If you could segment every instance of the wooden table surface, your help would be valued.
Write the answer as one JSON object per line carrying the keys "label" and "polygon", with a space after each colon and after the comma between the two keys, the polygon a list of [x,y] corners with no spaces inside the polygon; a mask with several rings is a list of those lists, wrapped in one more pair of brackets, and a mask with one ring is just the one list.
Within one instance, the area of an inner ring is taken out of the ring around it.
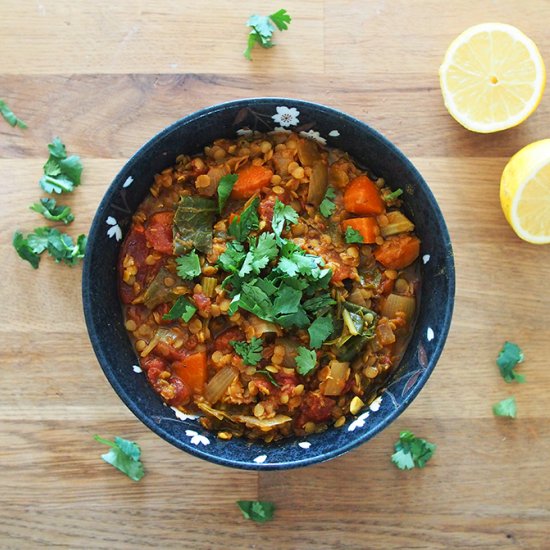
{"label": "wooden table surface", "polygon": [[[1,240],[0,457],[0,548],[312,548],[550,548],[550,292],[550,246],[539,247],[520,241],[506,223],[499,206],[499,177],[508,158],[526,144],[550,136],[550,95],[548,90],[535,114],[520,127],[495,135],[475,135],[462,128],[445,112],[436,73],[449,42],[469,25],[494,20],[515,24],[533,39],[550,67],[549,1],[462,0],[454,3],[431,0],[262,1],[135,1],[3,0],[0,4],[0,95],[30,127],[23,132],[0,121]],[[82,186],[64,201],[72,205],[77,219],[69,229],[73,236],[87,231],[100,198],[125,160],[144,142],[172,121],[207,105],[231,99],[263,95],[296,97],[321,102],[350,113],[381,131],[411,158],[430,184],[448,222],[456,256],[457,284],[455,313],[446,348],[427,386],[406,413],[375,439],[343,457],[324,464],[287,472],[254,473],[213,466],[174,448],[144,427],[122,404],[102,374],[88,340],[81,307],[81,269],[55,265],[45,257],[37,271],[17,258],[10,241],[15,228],[28,232],[43,222],[28,206],[43,195],[37,185],[52,137],[59,135],[71,153],[80,155],[85,166]],[[254,49],[252,64],[243,58],[247,17],[256,11],[267,15],[283,6],[294,17],[289,31],[276,35],[277,46],[270,50]],[[91,439],[96,434],[134,439],[142,446],[146,476],[136,484],[99,459],[105,449]],[[425,469],[402,473],[388,461],[400,430],[408,428],[438,444],[437,453]],[[506,385],[499,375],[494,359],[506,338],[516,342],[524,349],[527,384]],[[243,519],[234,502],[239,499],[269,499],[277,505],[275,520],[262,526]],[[518,419],[494,419],[490,405],[512,394],[518,399]]]}

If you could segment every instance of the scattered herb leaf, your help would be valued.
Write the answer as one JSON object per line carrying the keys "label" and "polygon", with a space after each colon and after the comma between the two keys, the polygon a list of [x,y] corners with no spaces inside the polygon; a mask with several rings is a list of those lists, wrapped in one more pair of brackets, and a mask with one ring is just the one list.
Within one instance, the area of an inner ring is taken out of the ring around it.
{"label": "scattered herb leaf", "polygon": [[179,296],[174,304],[169,311],[169,312],[163,315],[163,320],[176,320],[181,319],[185,322],[189,322],[197,310],[196,306],[192,304],[188,298],[184,296]]}
{"label": "scattered herb leaf", "polygon": [[238,174],[230,174],[222,177],[219,182],[218,187],[218,206],[220,215],[229,197],[238,178]]}
{"label": "scattered herb leaf", "polygon": [[29,245],[28,240],[24,238],[20,231],[16,231],[13,238],[13,245],[19,256],[24,260],[28,261],[32,266],[35,270],[39,267],[40,255],[34,251],[34,249]]}
{"label": "scattered herb leaf", "polygon": [[291,20],[290,16],[284,8],[266,17],[253,14],[248,20],[246,25],[252,28],[249,34],[247,47],[243,54],[248,60],[252,60],[251,55],[252,48],[257,44],[264,48],[270,48],[275,45],[272,41],[273,32],[277,29],[281,31],[287,30]]}
{"label": "scattered herb leaf", "polygon": [[22,129],[26,129],[27,125],[20,119],[15,115],[3,100],[0,100],[0,113],[4,119],[10,126],[14,127],[16,126]]}
{"label": "scattered herb leaf", "polygon": [[243,360],[244,364],[255,367],[262,358],[262,353],[263,347],[261,338],[253,337],[249,343],[242,341],[230,341],[230,343],[233,347],[235,351]]}
{"label": "scattered herb leaf", "polygon": [[325,218],[329,218],[334,212],[336,208],[336,204],[332,201],[336,197],[336,193],[333,187],[329,186],[326,191],[325,195],[322,201],[319,206],[319,211]]}
{"label": "scattered herb leaf", "polygon": [[392,462],[401,470],[411,469],[415,467],[423,468],[428,460],[432,457],[436,449],[436,445],[417,437],[411,431],[401,431],[400,438],[394,445],[395,451],[391,458]]}
{"label": "scattered herb leaf", "polygon": [[334,325],[331,317],[327,316],[325,317],[317,317],[310,326],[308,330],[310,337],[310,346],[316,349],[320,348],[324,342],[330,335],[334,329]]}
{"label": "scattered herb leaf", "polygon": [[519,383],[525,382],[525,376],[514,371],[515,367],[524,360],[524,355],[521,349],[516,344],[506,341],[503,346],[496,361],[497,365],[504,380],[509,383],[515,381]]}
{"label": "scattered herb leaf", "polygon": [[512,418],[516,418],[517,412],[517,406],[516,401],[514,396],[504,399],[497,403],[493,405],[492,409],[495,416],[508,417]]}
{"label": "scattered herb leaf", "polygon": [[265,369],[261,369],[263,370],[258,370],[257,369],[256,374],[261,374],[265,376],[274,386],[279,387],[281,387],[280,386],[274,378],[271,372]]}
{"label": "scattered herb leaf", "polygon": [[233,236],[238,242],[244,242],[252,231],[258,229],[259,225],[259,220],[257,210],[259,203],[259,198],[257,197],[252,200],[240,215],[236,215],[229,225],[228,231],[229,235]]}
{"label": "scattered herb leaf", "polygon": [[48,193],[65,193],[72,192],[80,183],[81,175],[83,168],[79,157],[74,155],[67,157],[65,146],[57,136],[48,147],[50,155],[43,168],[44,172],[44,176],[40,179],[40,186]]}
{"label": "scattered herb leaf", "polygon": [[298,213],[290,206],[286,205],[277,198],[274,207],[272,223],[273,232],[279,237],[281,236],[281,232],[285,229],[285,225],[289,225],[286,222],[293,224],[297,223],[298,217]]}
{"label": "scattered herb leaf", "polygon": [[275,506],[272,502],[264,501],[255,501],[252,500],[248,501],[236,501],[245,519],[247,519],[262,523],[273,519],[273,514],[275,510]]}
{"label": "scattered herb leaf", "polygon": [[110,464],[125,474],[131,479],[138,482],[144,475],[143,465],[140,460],[141,454],[141,450],[138,444],[134,442],[115,436],[114,441],[107,440],[95,434],[94,439],[99,442],[112,447],[109,451],[101,456],[104,461]]}
{"label": "scattered herb leaf", "polygon": [[383,197],[386,202],[392,201],[396,199],[403,194],[403,189],[399,188],[398,189]]}
{"label": "scattered herb leaf", "polygon": [[306,375],[314,369],[317,363],[317,356],[315,351],[309,350],[303,346],[299,346],[297,349],[296,363],[297,365],[297,372],[302,375]]}
{"label": "scattered herb leaf", "polygon": [[55,199],[51,198],[41,198],[39,203],[34,203],[30,208],[30,209],[43,215],[47,219],[51,221],[61,221],[66,224],[68,224],[74,221],[74,217],[69,206],[57,205]]}
{"label": "scattered herb leaf", "polygon": [[351,244],[361,244],[365,241],[364,240],[361,234],[356,230],[349,226],[346,229],[345,235],[345,239],[346,243]]}
{"label": "scattered herb leaf", "polygon": [[177,257],[176,260],[177,267],[176,268],[177,274],[184,280],[191,280],[201,274],[201,268],[199,258],[195,250],[192,250],[189,254]]}

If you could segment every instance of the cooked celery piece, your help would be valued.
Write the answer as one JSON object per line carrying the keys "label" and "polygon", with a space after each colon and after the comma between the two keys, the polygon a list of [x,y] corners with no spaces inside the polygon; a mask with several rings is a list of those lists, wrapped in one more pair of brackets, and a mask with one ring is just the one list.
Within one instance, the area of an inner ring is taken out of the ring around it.
{"label": "cooked celery piece", "polygon": [[208,277],[204,276],[201,281],[202,291],[204,295],[211,298],[214,294],[217,283],[217,279],[213,277]]}
{"label": "cooked celery piece", "polygon": [[205,390],[204,397],[209,403],[214,404],[224,395],[227,389],[238,376],[238,372],[233,366],[227,366],[215,374],[208,383]]}
{"label": "cooked celery piece", "polygon": [[411,296],[403,296],[391,293],[387,298],[381,310],[382,315],[390,319],[395,318],[398,311],[405,313],[407,321],[410,322],[414,316],[416,300]]}
{"label": "cooked celery piece", "polygon": [[399,211],[391,211],[386,214],[388,220],[388,224],[380,228],[381,234],[384,237],[406,232],[410,232],[414,230],[415,226],[406,216]]}

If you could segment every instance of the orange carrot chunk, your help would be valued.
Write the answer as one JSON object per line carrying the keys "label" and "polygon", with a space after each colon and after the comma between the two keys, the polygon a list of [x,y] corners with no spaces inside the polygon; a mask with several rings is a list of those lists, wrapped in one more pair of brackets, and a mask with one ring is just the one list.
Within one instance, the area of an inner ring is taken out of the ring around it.
{"label": "orange carrot chunk", "polygon": [[396,270],[405,268],[413,262],[419,256],[420,248],[420,241],[417,237],[407,234],[401,234],[387,238],[383,244],[376,248],[374,255],[377,261],[387,268]]}
{"label": "orange carrot chunk", "polygon": [[375,183],[366,176],[362,175],[352,180],[346,188],[344,194],[344,206],[347,211],[355,214],[368,215],[381,215],[385,210],[385,204],[382,198],[379,190]]}
{"label": "orange carrot chunk", "polygon": [[273,172],[263,166],[249,165],[238,171],[238,179],[234,186],[231,194],[231,198],[236,199],[245,199],[249,198],[269,184],[273,175]]}
{"label": "orange carrot chunk", "polygon": [[202,394],[206,382],[207,372],[207,361],[206,352],[198,352],[187,356],[180,361],[172,363],[172,370],[175,375],[180,378],[193,394]]}
{"label": "orange carrot chunk", "polygon": [[350,227],[360,233],[363,239],[363,242],[367,244],[372,244],[376,242],[376,238],[381,233],[377,222],[374,217],[367,217],[365,218],[355,218],[344,220],[342,223],[343,231]]}

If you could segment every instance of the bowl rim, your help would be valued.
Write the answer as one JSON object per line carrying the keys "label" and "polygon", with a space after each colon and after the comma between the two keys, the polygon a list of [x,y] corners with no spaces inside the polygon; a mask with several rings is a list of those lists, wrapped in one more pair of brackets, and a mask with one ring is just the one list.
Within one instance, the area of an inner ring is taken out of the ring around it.
{"label": "bowl rim", "polygon": [[[335,117],[353,126],[358,126],[391,150],[403,166],[421,185],[432,207],[436,211],[440,233],[439,238],[444,242],[448,252],[445,259],[448,291],[442,321],[434,338],[435,342],[426,366],[420,374],[413,388],[399,404],[388,414],[368,428],[350,435],[349,442],[323,453],[289,461],[258,463],[220,457],[174,436],[165,430],[140,408],[107,367],[111,362],[100,341],[92,313],[93,303],[90,293],[90,282],[93,276],[90,255],[85,255],[83,265],[82,288],[83,309],[88,335],[97,359],[107,379],[121,400],[132,413],[153,432],[176,447],[192,455],[216,464],[239,469],[264,471],[293,469],[327,461],[342,455],[361,445],[381,432],[406,410],[426,383],[441,356],[451,325],[456,289],[454,257],[450,235],[442,212],[427,182],[409,159],[395,144],[365,122],[338,109],[319,103],[295,98],[266,96],[245,98],[219,103],[202,108],[177,120],[158,132],[140,147],[123,165],[105,191],[93,218],[88,235],[88,243],[93,243],[102,227],[103,218],[113,196],[119,189],[123,179],[137,159],[146,154],[162,140],[180,127],[228,109],[251,107],[256,104],[290,104],[296,107],[304,106]],[[297,438],[287,438],[291,442]]]}

